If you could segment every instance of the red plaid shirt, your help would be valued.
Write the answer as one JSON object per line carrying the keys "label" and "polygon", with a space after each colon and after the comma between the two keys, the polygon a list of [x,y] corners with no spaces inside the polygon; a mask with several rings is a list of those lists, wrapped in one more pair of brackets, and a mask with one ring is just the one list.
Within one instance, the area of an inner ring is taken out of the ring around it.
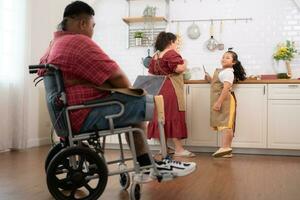
{"label": "red plaid shirt", "polygon": [[[59,31],[54,33],[54,38],[45,54],[41,59],[41,64],[50,63],[58,66],[62,72],[65,83],[69,80],[80,80],[87,81],[94,84],[99,85],[103,84],[106,80],[110,78],[113,73],[120,69],[119,68],[115,61],[111,60],[101,49],[99,46],[88,37],[85,35]],[[108,94],[105,92],[101,92],[93,88],[82,85],[65,85],[67,97],[68,105],[73,105],[80,104],[88,100],[94,100],[92,99],[102,98]],[[71,125],[74,132],[79,132],[80,129],[84,121],[88,115],[91,109],[83,109],[79,110],[73,111],[70,114]]]}

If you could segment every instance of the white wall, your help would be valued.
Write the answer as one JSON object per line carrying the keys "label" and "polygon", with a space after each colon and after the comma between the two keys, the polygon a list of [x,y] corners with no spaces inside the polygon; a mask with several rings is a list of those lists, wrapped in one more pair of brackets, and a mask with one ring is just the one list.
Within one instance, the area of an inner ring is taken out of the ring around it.
{"label": "white wall", "polygon": [[[201,0],[176,0],[170,2],[170,19],[234,18],[243,17],[250,17],[254,20],[248,23],[242,22],[224,22],[223,41],[225,44],[225,48],[232,47],[238,52],[241,61],[249,74],[255,74],[275,73],[277,69],[274,69],[272,57],[273,52],[277,43],[289,39],[294,40],[299,48],[300,44],[300,13],[293,0]],[[117,62],[129,77],[132,82],[138,74],[147,74],[141,63],[141,58],[146,56],[146,48],[138,47],[127,49],[126,46],[127,25],[120,19],[128,14],[127,0],[90,0],[86,2],[92,3],[96,13],[96,23],[94,39],[109,56]],[[31,64],[37,63],[48,45],[57,24],[60,22],[64,7],[72,0],[30,0],[31,4]],[[201,67],[203,63],[211,73],[218,65],[223,51],[210,52],[204,48],[204,43],[209,37],[209,22],[197,23],[200,27],[202,33],[199,39],[195,40],[188,39],[186,35],[186,29],[192,23],[181,23],[179,31],[183,37],[182,56],[187,59],[191,68],[196,67]],[[29,90],[31,106],[31,111],[29,115],[29,128],[30,132],[29,141],[30,146],[45,142],[48,137],[47,126],[44,121],[47,115],[45,110],[39,108],[39,90],[30,87]],[[135,15],[142,14],[144,8],[148,5],[154,5],[158,7],[158,14],[164,13],[163,5],[165,1],[161,0],[132,1],[131,13]],[[292,64],[294,75],[300,78],[300,59],[298,55]],[[168,30],[176,32],[176,23],[168,23]],[[218,39],[219,23],[215,23],[216,38]],[[40,114],[42,119],[38,120]]]}
{"label": "white wall", "polygon": [[[194,0],[187,0],[187,4],[182,1],[175,1],[171,7],[171,19],[223,18],[237,18],[250,17],[254,20],[248,23],[242,22],[225,22],[223,32],[223,41],[225,44],[225,48],[234,46],[234,50],[238,53],[243,64],[249,74],[253,74],[274,73],[272,55],[277,43],[289,39],[296,41],[298,48],[300,43],[300,13],[292,0],[266,0],[262,1],[258,0],[203,0],[202,2]],[[182,33],[185,34],[185,44],[182,53],[190,62],[191,66],[198,66],[204,63],[212,72],[214,68],[219,66],[219,61],[223,52],[218,51],[212,53],[203,48],[205,42],[209,37],[209,28],[210,22],[200,23],[202,34],[198,41],[193,41],[187,38],[185,33],[187,28],[191,23],[182,24],[181,29]],[[300,62],[299,58],[293,62],[293,66],[295,73],[300,78]],[[219,22],[215,27],[217,40],[219,37]],[[171,30],[175,30],[175,24],[172,24]]]}

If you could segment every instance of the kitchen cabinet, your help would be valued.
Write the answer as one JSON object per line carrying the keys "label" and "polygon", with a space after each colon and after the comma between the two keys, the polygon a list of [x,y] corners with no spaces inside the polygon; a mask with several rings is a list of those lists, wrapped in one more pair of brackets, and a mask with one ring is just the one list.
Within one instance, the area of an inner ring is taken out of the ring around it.
{"label": "kitchen cabinet", "polygon": [[268,147],[276,149],[300,149],[300,116],[299,118],[300,110],[300,85],[292,84],[285,84],[281,85],[269,85],[268,106]]}
{"label": "kitchen cabinet", "polygon": [[[106,143],[111,144],[119,144],[118,135],[114,135],[106,137]],[[159,144],[158,141],[157,141],[153,139],[148,139],[147,142],[150,145],[157,145]],[[127,144],[126,138],[124,134],[123,133],[121,137],[122,139],[122,144]]]}
{"label": "kitchen cabinet", "polygon": [[[235,89],[235,93],[238,101],[237,114],[236,133],[233,142],[233,147],[262,148],[266,148],[267,146],[267,104],[266,85],[262,84],[257,84],[255,85],[238,85]],[[219,135],[214,131],[211,130],[210,125],[210,85],[208,84],[194,85],[192,84],[187,86],[186,90],[187,108],[187,123],[189,135],[188,134],[187,145],[198,146],[209,146],[211,147],[216,146],[221,143],[221,135]]]}
{"label": "kitchen cabinet", "polygon": [[[108,143],[115,144],[119,144],[118,135],[114,135],[106,137],[106,142]],[[123,144],[127,144],[126,139],[124,134],[121,135],[122,141]]]}
{"label": "kitchen cabinet", "polygon": [[186,105],[187,103],[186,110],[186,119],[188,130],[188,137],[186,141],[186,145],[195,146],[206,146],[213,147],[217,146],[217,133],[210,128],[210,85],[206,84],[191,84],[186,86]]}
{"label": "kitchen cabinet", "polygon": [[[106,143],[111,144],[119,144],[118,135],[114,135],[106,137]],[[147,139],[147,143],[150,145],[159,145],[159,142],[157,140],[153,139]],[[125,134],[123,134],[121,135],[122,139],[122,144],[127,144],[127,143],[126,139]],[[146,135],[147,135],[146,131],[145,134]],[[147,128],[147,125],[146,126]]]}
{"label": "kitchen cabinet", "polygon": [[[253,151],[258,152],[260,148],[262,153],[266,153],[266,149],[273,150],[278,153],[276,149],[295,150],[300,150],[300,82],[295,81],[289,84],[279,83],[269,84],[264,82],[256,84],[251,82],[235,85],[234,89],[237,100],[237,109],[236,130],[232,145],[235,149],[243,148],[246,153],[248,149],[256,149]],[[204,82],[197,84],[193,83],[185,84],[186,112],[186,121],[188,129],[188,137],[185,143],[186,146],[202,147],[218,147],[221,143],[221,136],[210,128],[210,85]],[[150,146],[159,144],[153,141],[149,141]],[[109,142],[116,143],[116,137]]]}
{"label": "kitchen cabinet", "polygon": [[263,84],[241,84],[237,85],[234,91],[237,99],[237,108],[236,127],[235,136],[233,140],[232,146],[235,147],[260,148],[267,148],[267,85]]}

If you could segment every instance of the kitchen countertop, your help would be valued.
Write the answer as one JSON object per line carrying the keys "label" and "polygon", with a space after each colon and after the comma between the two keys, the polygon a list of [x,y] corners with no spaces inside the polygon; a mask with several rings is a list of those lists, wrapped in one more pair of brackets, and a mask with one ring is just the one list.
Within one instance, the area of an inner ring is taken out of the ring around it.
{"label": "kitchen countertop", "polygon": [[[300,80],[296,79],[273,79],[271,80],[247,80],[239,82],[238,84],[300,84]],[[207,84],[209,83],[205,80],[185,80],[184,83],[187,84]]]}

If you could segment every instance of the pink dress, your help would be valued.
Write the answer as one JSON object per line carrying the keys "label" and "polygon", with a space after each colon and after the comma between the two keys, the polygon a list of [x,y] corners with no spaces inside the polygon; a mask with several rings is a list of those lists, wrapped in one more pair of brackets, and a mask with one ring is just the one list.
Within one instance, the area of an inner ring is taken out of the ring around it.
{"label": "pink dress", "polygon": [[[165,129],[166,138],[175,138],[182,139],[187,138],[187,130],[185,116],[185,111],[179,111],[178,107],[178,103],[174,87],[170,79],[166,77],[166,80],[159,93],[164,98],[165,120],[164,131]],[[164,54],[162,58],[159,58],[159,67],[155,66],[157,61],[158,60],[152,59],[149,67],[149,73],[156,75],[163,75],[175,73],[175,70],[178,64],[183,64],[184,62],[181,56],[174,50],[170,50]],[[148,127],[148,138],[159,138],[159,131],[157,119],[157,114],[155,111],[153,121],[149,122]]]}

